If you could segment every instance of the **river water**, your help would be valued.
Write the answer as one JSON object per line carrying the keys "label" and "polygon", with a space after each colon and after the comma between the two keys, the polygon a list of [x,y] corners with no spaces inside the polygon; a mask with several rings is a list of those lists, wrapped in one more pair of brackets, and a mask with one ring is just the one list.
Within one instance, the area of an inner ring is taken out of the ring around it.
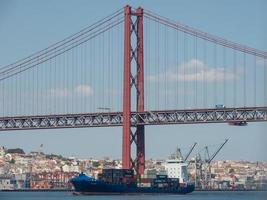
{"label": "river water", "polygon": [[238,191],[232,192],[198,192],[196,191],[192,193],[185,195],[117,195],[111,196],[113,195],[89,196],[75,196],[71,194],[73,193],[67,192],[0,192],[0,200],[86,200],[95,200],[93,199],[102,200],[174,200],[178,199],[185,200],[267,200],[267,192],[250,192],[252,191],[242,192]]}

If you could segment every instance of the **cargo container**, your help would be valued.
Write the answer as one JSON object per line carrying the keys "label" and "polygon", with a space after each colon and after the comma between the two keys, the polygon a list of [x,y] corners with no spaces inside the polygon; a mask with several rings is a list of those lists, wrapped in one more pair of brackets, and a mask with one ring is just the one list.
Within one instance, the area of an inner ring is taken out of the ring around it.
{"label": "cargo container", "polygon": [[156,178],[159,179],[167,179],[169,177],[166,175],[156,175]]}

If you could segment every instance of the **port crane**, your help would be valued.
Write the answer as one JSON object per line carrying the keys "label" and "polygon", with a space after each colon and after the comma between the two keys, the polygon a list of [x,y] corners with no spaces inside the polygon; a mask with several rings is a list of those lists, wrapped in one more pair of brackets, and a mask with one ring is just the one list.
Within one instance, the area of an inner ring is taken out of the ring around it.
{"label": "port crane", "polygon": [[202,159],[200,153],[197,153],[194,159],[190,161],[188,165],[194,161],[195,167],[195,185],[196,187],[200,187],[207,190],[210,185],[211,179],[211,172],[210,165],[212,161],[218,154],[224,146],[228,141],[230,139],[225,139],[225,140],[214,153],[210,156],[210,153],[207,145],[204,148],[205,152],[204,159]]}
{"label": "port crane", "polygon": [[204,165],[204,188],[208,188],[210,187],[211,179],[211,165],[210,165],[212,161],[217,155],[221,150],[226,143],[227,143],[229,139],[226,139],[212,155],[210,157],[209,151],[207,145],[205,148],[207,157],[206,158],[203,167]]}
{"label": "port crane", "polygon": [[190,149],[184,158],[183,154],[182,156],[181,149],[177,147],[175,154],[172,154],[171,157],[174,158],[179,158],[185,162],[187,161],[193,150],[197,144],[196,141],[190,148]]}
{"label": "port crane", "polygon": [[185,163],[191,154],[193,150],[197,144],[196,141],[192,146],[187,154],[184,159]]}
{"label": "port crane", "polygon": [[205,161],[210,164],[212,160],[213,160],[223,147],[228,141],[230,139],[225,139],[225,140],[213,154],[210,158],[209,153],[208,146],[205,147],[205,148],[207,152],[208,157]]}

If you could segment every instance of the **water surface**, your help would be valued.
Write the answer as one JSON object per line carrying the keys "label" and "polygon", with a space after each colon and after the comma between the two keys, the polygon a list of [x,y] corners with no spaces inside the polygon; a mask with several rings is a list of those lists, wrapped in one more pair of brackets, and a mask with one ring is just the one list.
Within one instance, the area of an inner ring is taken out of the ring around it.
{"label": "water surface", "polygon": [[245,192],[238,191],[234,192],[197,192],[197,191],[190,194],[184,195],[111,195],[89,196],[75,196],[71,194],[73,193],[67,192],[0,192],[0,200],[86,200],[95,200],[93,199],[102,200],[174,200],[178,199],[185,200],[267,200],[267,192],[253,192],[249,191]]}

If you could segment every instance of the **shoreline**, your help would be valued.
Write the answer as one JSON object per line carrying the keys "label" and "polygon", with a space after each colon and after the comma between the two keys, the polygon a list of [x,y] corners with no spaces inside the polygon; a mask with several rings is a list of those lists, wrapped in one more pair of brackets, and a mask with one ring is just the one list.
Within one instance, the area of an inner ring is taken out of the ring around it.
{"label": "shoreline", "polygon": [[[69,189],[15,189],[11,190],[7,189],[0,189],[0,192],[75,192],[75,190]],[[225,190],[217,189],[213,189],[205,190],[195,189],[195,192],[241,192],[239,191],[248,192],[253,192],[251,191],[258,192],[267,192],[267,190],[262,190],[244,189],[234,189],[236,190],[230,189],[223,189]]]}

